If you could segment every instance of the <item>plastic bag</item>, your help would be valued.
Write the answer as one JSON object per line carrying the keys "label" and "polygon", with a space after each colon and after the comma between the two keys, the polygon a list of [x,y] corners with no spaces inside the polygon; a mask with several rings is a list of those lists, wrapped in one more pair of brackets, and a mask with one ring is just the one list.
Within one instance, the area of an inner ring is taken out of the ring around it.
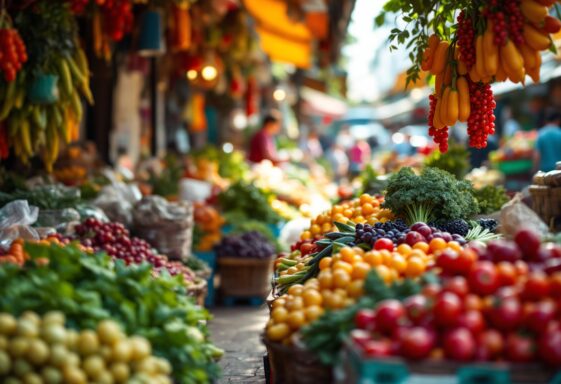
{"label": "plastic bag", "polygon": [[130,226],[132,223],[132,213],[133,205],[141,199],[142,195],[136,184],[127,184],[119,182],[114,183],[103,187],[98,197],[94,200],[93,204],[104,211],[104,212],[110,220],[122,223],[126,226]]}
{"label": "plastic bag", "polygon": [[517,231],[523,228],[530,228],[542,234],[548,233],[548,227],[535,212],[522,201],[523,196],[518,192],[511,201],[507,203],[502,207],[500,216],[501,222],[501,231],[504,236],[511,239]]}
{"label": "plastic bag", "polygon": [[33,206],[30,206],[26,200],[16,200],[5,205],[0,211],[0,246],[5,249],[9,247],[13,240],[17,238],[22,238],[28,240],[39,240],[39,235],[35,229],[30,226],[37,221],[39,209]]}
{"label": "plastic bag", "polygon": [[76,209],[70,208],[65,209],[51,210],[40,210],[39,213],[36,224],[41,227],[51,227],[56,229],[60,233],[66,233],[68,228],[71,223],[80,222],[80,214]]}

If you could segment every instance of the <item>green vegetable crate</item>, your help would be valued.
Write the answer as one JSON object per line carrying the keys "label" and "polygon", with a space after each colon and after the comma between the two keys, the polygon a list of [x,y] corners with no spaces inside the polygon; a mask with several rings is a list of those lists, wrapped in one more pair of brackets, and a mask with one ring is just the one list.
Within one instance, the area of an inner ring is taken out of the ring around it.
{"label": "green vegetable crate", "polygon": [[491,384],[561,384],[561,372],[556,373],[547,369],[542,364],[521,364],[511,365],[507,363],[495,363],[463,364],[447,361],[433,361],[411,362],[399,358],[391,357],[380,359],[367,358],[348,340],[343,347],[341,363],[336,369],[335,376],[337,384]]}

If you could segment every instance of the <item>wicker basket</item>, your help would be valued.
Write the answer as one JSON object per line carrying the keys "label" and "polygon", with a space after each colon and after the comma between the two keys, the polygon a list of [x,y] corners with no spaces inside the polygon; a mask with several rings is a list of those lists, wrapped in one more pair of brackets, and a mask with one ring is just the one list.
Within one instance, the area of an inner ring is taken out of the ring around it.
{"label": "wicker basket", "polygon": [[225,296],[238,297],[260,297],[265,298],[270,291],[270,284],[274,262],[274,258],[262,259],[226,258],[222,257],[217,259],[217,263],[220,276],[220,289]]}
{"label": "wicker basket", "polygon": [[272,382],[276,384],[330,384],[334,382],[332,368],[321,363],[314,354],[307,350],[302,348],[291,346],[286,346],[279,343],[274,343],[263,338],[263,342],[267,349],[268,357],[271,370]]}
{"label": "wicker basket", "polygon": [[529,189],[532,199],[533,210],[550,226],[554,219],[561,216],[561,187],[551,187],[543,185],[531,185]]}
{"label": "wicker basket", "polygon": [[205,280],[201,280],[200,282],[194,285],[189,287],[187,291],[187,294],[195,299],[196,304],[202,307],[204,306],[208,290],[207,282]]}

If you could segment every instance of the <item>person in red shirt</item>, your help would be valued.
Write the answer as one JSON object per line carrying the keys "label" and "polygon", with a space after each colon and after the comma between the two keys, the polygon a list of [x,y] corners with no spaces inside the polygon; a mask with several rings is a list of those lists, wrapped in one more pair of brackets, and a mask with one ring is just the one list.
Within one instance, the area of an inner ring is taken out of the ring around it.
{"label": "person in red shirt", "polygon": [[251,139],[249,151],[248,160],[254,163],[258,163],[264,160],[269,160],[276,165],[283,161],[277,156],[276,145],[273,137],[280,132],[281,126],[281,114],[277,111],[271,111],[264,118],[262,127]]}

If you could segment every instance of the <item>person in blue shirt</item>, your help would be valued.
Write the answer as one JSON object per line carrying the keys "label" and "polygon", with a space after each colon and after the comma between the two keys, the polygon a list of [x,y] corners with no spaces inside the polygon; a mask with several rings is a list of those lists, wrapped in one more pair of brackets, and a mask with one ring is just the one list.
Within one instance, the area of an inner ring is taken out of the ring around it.
{"label": "person in blue shirt", "polygon": [[535,164],[539,166],[539,170],[547,172],[555,169],[556,162],[561,161],[561,114],[558,112],[551,112],[546,117],[546,125],[539,130],[536,142],[535,160]]}

